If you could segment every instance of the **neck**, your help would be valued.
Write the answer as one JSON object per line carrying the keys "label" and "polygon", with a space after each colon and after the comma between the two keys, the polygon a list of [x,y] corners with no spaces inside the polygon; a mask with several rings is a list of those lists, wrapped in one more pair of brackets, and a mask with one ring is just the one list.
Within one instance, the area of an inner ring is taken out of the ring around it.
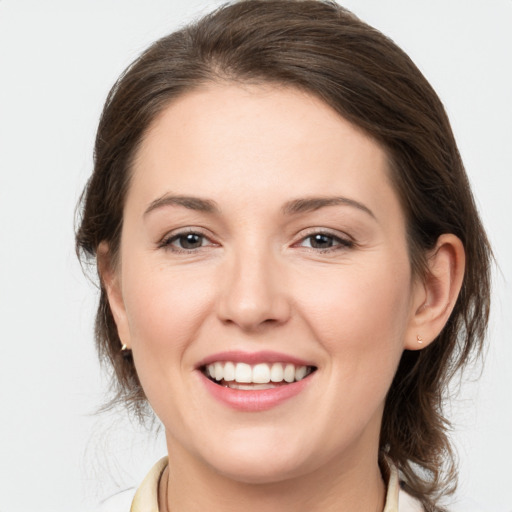
{"label": "neck", "polygon": [[246,512],[281,512],[285,510],[293,510],[297,512],[383,512],[386,490],[378,464],[378,455],[376,449],[372,454],[352,456],[348,455],[344,460],[334,460],[312,472],[277,482],[258,484],[241,482],[220,474],[196,459],[182,448],[173,444],[169,466],[161,479],[160,492],[160,512],[201,512],[210,508],[214,502],[216,512],[238,512],[242,509]]}

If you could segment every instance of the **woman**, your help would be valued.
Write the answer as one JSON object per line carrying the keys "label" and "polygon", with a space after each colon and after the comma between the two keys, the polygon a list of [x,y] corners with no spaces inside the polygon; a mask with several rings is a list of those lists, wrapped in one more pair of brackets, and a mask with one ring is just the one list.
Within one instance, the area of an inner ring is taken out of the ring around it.
{"label": "woman", "polygon": [[131,511],[231,510],[386,511],[441,510],[441,498],[455,489],[456,475],[441,405],[447,382],[481,347],[488,317],[490,248],[480,222],[446,114],[436,94],[408,57],[391,41],[334,3],[317,1],[251,0],[231,4],[152,45],[120,78],[107,99],[97,135],[94,172],[83,196],[83,219],[77,235],[77,249],[86,257],[96,258],[102,287],[96,326],[98,349],[112,364],[119,387],[117,397],[142,414],[148,402],[164,425],[169,456],[156,465],[134,496]]}

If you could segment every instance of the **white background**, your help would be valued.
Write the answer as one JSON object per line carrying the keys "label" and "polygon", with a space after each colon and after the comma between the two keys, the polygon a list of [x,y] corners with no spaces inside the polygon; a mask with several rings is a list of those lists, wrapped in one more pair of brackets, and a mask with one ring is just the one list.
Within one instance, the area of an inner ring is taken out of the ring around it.
{"label": "white background", "polygon": [[[0,0],[0,508],[0,512],[91,511],[99,499],[118,489],[135,485],[164,451],[162,439],[135,426],[122,413],[99,416],[93,414],[105,396],[105,384],[98,367],[93,344],[92,321],[97,291],[84,277],[74,255],[73,222],[75,204],[92,167],[92,145],[97,121],[106,94],[119,73],[151,42],[220,2],[167,0]],[[512,208],[509,199],[512,194],[512,0],[346,0],[346,6],[391,37],[408,52],[436,88],[448,111],[501,270],[495,273],[494,306],[487,363],[478,384],[463,380],[462,392],[452,409],[459,451],[461,479],[459,494],[467,503],[452,506],[453,511],[483,510],[489,512],[512,512],[512,371],[512,314]]]}

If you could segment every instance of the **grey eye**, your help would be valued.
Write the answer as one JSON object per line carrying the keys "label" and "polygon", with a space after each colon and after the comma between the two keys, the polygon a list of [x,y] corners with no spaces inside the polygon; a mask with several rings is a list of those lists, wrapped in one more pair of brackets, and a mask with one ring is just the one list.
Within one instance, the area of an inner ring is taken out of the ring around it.
{"label": "grey eye", "polygon": [[165,245],[189,251],[203,247],[206,243],[206,238],[199,233],[181,233],[170,238],[165,244]]}
{"label": "grey eye", "polygon": [[317,249],[326,249],[335,246],[335,237],[329,235],[323,234],[316,234],[308,237],[310,247]]}
{"label": "grey eye", "polygon": [[196,249],[202,247],[204,242],[204,238],[202,235],[195,233],[188,233],[186,234],[179,235],[172,240],[172,243],[179,246],[180,248],[188,250]]}
{"label": "grey eye", "polygon": [[308,248],[323,251],[349,248],[353,246],[353,242],[330,233],[326,232],[318,232],[309,235],[303,238],[299,245]]}

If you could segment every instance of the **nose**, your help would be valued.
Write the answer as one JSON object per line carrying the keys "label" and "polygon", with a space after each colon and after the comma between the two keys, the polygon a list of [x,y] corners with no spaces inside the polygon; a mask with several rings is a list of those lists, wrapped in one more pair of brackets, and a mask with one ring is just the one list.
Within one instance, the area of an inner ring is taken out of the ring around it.
{"label": "nose", "polygon": [[236,325],[244,331],[257,331],[267,326],[284,324],[289,320],[291,312],[291,302],[286,290],[286,284],[283,270],[278,263],[275,256],[256,250],[247,250],[234,256],[224,267],[222,272],[218,305],[218,316],[223,323]]}

